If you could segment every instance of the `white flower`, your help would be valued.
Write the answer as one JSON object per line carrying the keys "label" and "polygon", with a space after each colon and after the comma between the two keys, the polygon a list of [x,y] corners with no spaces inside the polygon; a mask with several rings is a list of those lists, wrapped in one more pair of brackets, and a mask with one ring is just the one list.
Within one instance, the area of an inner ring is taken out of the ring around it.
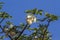
{"label": "white flower", "polygon": [[27,17],[27,23],[29,24],[33,24],[31,23],[36,22],[36,17],[34,15],[30,14],[28,14]]}
{"label": "white flower", "polygon": [[27,14],[27,18],[30,18],[34,15],[31,14]]}
{"label": "white flower", "polygon": [[36,22],[36,17],[34,17],[34,22]]}
{"label": "white flower", "polygon": [[35,38],[38,38],[36,35]]}
{"label": "white flower", "polygon": [[10,30],[8,28],[4,28],[5,32],[6,31]]}
{"label": "white flower", "polygon": [[4,32],[8,32],[9,30],[9,28],[4,28]]}
{"label": "white flower", "polygon": [[13,28],[14,25],[12,24],[10,24],[10,28]]}

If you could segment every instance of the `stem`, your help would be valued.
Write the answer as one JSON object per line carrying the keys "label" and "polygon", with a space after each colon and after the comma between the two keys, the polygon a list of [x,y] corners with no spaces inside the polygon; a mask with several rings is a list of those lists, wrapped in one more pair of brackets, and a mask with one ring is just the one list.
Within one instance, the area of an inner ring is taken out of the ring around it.
{"label": "stem", "polygon": [[[4,20],[6,18],[3,18],[0,22],[0,27],[4,33],[4,30],[1,26],[1,24]],[[12,40],[14,39],[10,38],[12,37],[8,35],[8,37]]]}
{"label": "stem", "polygon": [[45,34],[51,21],[52,20],[49,20],[45,30],[43,36],[42,40],[46,40],[43,38],[45,38]]}
{"label": "stem", "polygon": [[26,25],[20,33],[19,36],[14,40],[18,40],[18,39],[22,34],[26,28],[30,26],[31,25],[26,24]]}
{"label": "stem", "polygon": [[0,24],[4,21],[4,17],[0,22]]}
{"label": "stem", "polygon": [[8,37],[12,40],[13,40],[9,34]]}
{"label": "stem", "polygon": [[3,27],[2,29],[1,24],[4,20],[4,17],[0,22],[0,27],[3,31]]}
{"label": "stem", "polygon": [[[0,21],[0,27],[2,30],[3,33],[4,31],[5,30],[1,27],[1,23],[5,20],[5,18],[1,18],[3,19]],[[14,39],[10,38],[12,37],[8,35],[8,37],[12,40]],[[2,14],[2,17],[3,17],[4,14]]]}
{"label": "stem", "polygon": [[44,18],[41,20],[42,19],[37,19],[38,21],[42,21],[42,22],[46,20],[48,18],[46,17]]}

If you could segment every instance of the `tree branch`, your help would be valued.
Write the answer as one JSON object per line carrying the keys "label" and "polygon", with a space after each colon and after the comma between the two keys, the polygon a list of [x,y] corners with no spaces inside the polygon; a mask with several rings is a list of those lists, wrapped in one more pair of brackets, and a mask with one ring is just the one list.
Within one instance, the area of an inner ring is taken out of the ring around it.
{"label": "tree branch", "polygon": [[[3,18],[0,22],[0,27],[4,33],[4,30],[1,26],[1,24],[4,20],[6,18]],[[8,37],[12,40],[14,39],[10,38],[12,37],[8,35]]]}
{"label": "tree branch", "polygon": [[48,18],[47,17],[43,18],[41,21],[41,19],[37,19],[37,20],[42,22],[46,20]]}
{"label": "tree branch", "polygon": [[4,17],[0,22],[0,27],[2,30],[3,32],[3,27],[2,29],[1,24],[4,20]]}
{"label": "tree branch", "polygon": [[11,36],[9,34],[8,37],[12,40],[13,40]]}
{"label": "tree branch", "polygon": [[44,40],[45,34],[51,21],[51,18],[50,20],[49,18],[48,23],[44,32],[42,40]]}
{"label": "tree branch", "polygon": [[19,40],[18,39],[22,34],[26,28],[30,26],[31,25],[26,24],[26,25],[23,29],[15,40]]}

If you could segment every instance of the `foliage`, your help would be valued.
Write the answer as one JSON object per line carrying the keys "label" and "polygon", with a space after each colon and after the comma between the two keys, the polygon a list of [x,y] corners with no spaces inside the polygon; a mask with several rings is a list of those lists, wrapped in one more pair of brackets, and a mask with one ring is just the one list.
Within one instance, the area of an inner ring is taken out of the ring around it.
{"label": "foliage", "polygon": [[0,9],[2,9],[4,2],[0,2]]}
{"label": "foliage", "polygon": [[[31,10],[26,10],[25,13],[29,14],[34,16],[28,16],[28,18],[26,17],[26,23],[20,23],[20,25],[17,26],[17,25],[15,25],[13,23],[9,21],[6,22],[6,24],[4,26],[1,25],[2,22],[4,21],[4,19],[6,19],[6,18],[9,19],[9,18],[12,18],[12,16],[10,16],[8,13],[5,12],[0,12],[0,18],[2,18],[2,20],[0,21],[0,28],[1,28],[2,32],[0,32],[0,33],[4,33],[5,35],[1,36],[0,39],[4,39],[5,37],[9,37],[11,40],[53,40],[51,38],[52,35],[50,33],[48,29],[50,22],[54,21],[58,19],[58,16],[52,14],[46,13],[44,14],[44,18],[41,19],[41,18],[38,19],[35,15],[39,16],[38,15],[42,15],[40,17],[43,16],[43,12],[45,12],[43,10],[39,10],[37,8],[35,8]],[[37,24],[38,23],[37,28],[32,28],[30,27],[32,23],[33,24],[34,21]],[[33,32],[31,34],[28,35],[28,34],[23,33],[26,30],[30,31],[30,32]],[[47,24],[42,24],[42,23],[40,23],[41,22],[47,21]],[[1,4],[4,4],[2,2],[0,2],[0,10],[2,8]],[[29,22],[32,22],[29,24]],[[37,22],[37,21],[39,21]],[[28,20],[29,19],[29,20]],[[39,22],[39,23],[38,22]]]}

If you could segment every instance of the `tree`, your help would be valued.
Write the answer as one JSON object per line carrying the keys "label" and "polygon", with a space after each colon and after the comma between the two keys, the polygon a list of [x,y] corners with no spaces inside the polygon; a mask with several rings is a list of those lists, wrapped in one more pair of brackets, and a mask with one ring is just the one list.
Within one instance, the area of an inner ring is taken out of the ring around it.
{"label": "tree", "polygon": [[[12,40],[53,40],[51,38],[52,36],[49,31],[48,28],[50,23],[56,20],[58,20],[58,16],[51,14],[47,12],[42,11],[44,10],[39,10],[36,8],[35,8],[31,10],[26,10],[25,13],[27,14],[26,19],[26,23],[20,23],[20,25],[18,25],[18,26],[13,24],[12,22],[8,21],[6,21],[6,24],[2,26],[3,25],[1,25],[4,20],[7,19],[12,18],[12,15],[11,17],[8,13],[4,12],[2,12],[0,11],[0,20],[1,18],[0,24],[0,28],[2,31],[1,30],[0,34],[4,33],[5,35],[0,36],[0,39],[3,39],[4,37],[8,37]],[[34,23],[38,24],[37,27],[38,28],[33,28],[29,27],[32,26],[30,25]],[[24,34],[22,33],[26,30],[27,30],[33,33],[30,34],[30,35],[24,33]],[[1,6],[3,3],[4,2],[0,2],[0,8],[1,10],[2,8],[2,6]],[[42,16],[45,18],[40,18]],[[42,22],[46,22],[46,24],[44,23]],[[40,16],[39,18],[37,17]]]}

